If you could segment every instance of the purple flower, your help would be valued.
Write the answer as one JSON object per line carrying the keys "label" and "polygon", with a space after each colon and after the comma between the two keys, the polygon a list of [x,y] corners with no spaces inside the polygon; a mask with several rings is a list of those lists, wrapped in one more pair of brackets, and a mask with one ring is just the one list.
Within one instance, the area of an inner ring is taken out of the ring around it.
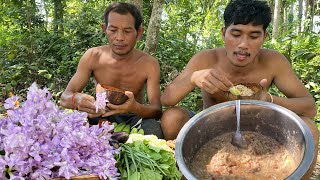
{"label": "purple flower", "polygon": [[4,172],[6,169],[7,162],[6,162],[2,156],[0,156],[0,172]]}
{"label": "purple flower", "polygon": [[9,110],[7,109],[16,109],[18,108],[20,104],[18,100],[20,98],[17,96],[13,96],[5,100],[5,101],[4,105],[5,109]]}
{"label": "purple flower", "polygon": [[40,168],[34,171],[34,172],[31,177],[33,179],[41,180],[50,179],[50,176],[52,173],[50,169],[43,167],[45,168]]}
{"label": "purple flower", "polygon": [[77,168],[73,164],[69,162],[63,161],[64,162],[59,162],[55,163],[55,165],[60,166],[59,171],[59,176],[62,176],[68,179],[69,179],[73,176],[77,175],[79,172]]}
{"label": "purple flower", "polygon": [[7,175],[12,179],[49,179],[59,177],[64,177],[68,179],[73,176],[85,174],[95,174],[106,179],[118,179],[119,175],[117,172],[116,163],[114,156],[120,152],[120,149],[116,149],[108,144],[114,126],[104,123],[100,129],[98,126],[90,126],[86,123],[87,113],[68,110],[60,110],[58,106],[49,99],[52,97],[47,89],[39,89],[34,82],[29,89],[27,96],[27,100],[18,106],[18,96],[13,96],[5,101],[8,117],[0,117],[0,151],[5,152],[4,156],[0,156],[0,172],[3,178]]}
{"label": "purple flower", "polygon": [[97,113],[99,109],[104,109],[106,107],[106,103],[108,102],[107,98],[107,94],[104,90],[104,92],[96,92],[96,99],[95,103],[96,109],[96,113]]}

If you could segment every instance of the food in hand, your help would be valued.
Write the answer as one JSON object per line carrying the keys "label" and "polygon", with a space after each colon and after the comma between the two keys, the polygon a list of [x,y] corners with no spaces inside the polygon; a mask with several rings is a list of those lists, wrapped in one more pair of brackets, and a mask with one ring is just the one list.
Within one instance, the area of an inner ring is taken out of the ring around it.
{"label": "food in hand", "polygon": [[[127,101],[128,97],[128,96],[125,95],[125,91],[122,90],[111,86],[109,86],[102,84],[98,84],[97,87],[100,86],[102,91],[102,92],[106,92],[106,100],[112,104],[116,105],[120,105]],[[97,92],[98,94],[98,91]]]}
{"label": "food in hand", "polygon": [[237,85],[232,87],[229,90],[233,95],[240,96],[238,95],[243,96],[250,96],[254,95],[255,92],[251,89],[244,85],[240,84]]}
{"label": "food in hand", "polygon": [[240,91],[234,86],[229,89],[229,90],[232,94],[237,96],[240,95]]}

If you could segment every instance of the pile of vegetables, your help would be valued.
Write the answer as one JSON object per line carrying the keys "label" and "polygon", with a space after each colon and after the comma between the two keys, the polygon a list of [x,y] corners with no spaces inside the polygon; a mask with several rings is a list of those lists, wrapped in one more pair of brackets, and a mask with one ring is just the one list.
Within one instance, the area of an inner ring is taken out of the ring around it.
{"label": "pile of vegetables", "polygon": [[159,139],[153,135],[145,135],[142,129],[131,128],[123,123],[118,124],[102,123],[98,126],[90,126],[87,122],[87,114],[71,110],[61,110],[56,104],[51,101],[51,93],[45,88],[40,90],[34,82],[29,89],[26,102],[20,103],[18,96],[12,96],[5,101],[6,114],[0,117],[0,179],[50,179],[62,177],[68,179],[74,176],[88,175],[91,174],[99,176],[100,179],[115,179],[138,180],[151,179],[155,180],[170,179],[181,179],[181,174],[177,167],[173,150],[167,145],[165,140]]}
{"label": "pile of vegetables", "polygon": [[119,123],[119,124],[115,122],[112,123],[112,124],[114,127],[114,132],[126,132],[128,134],[136,134],[136,133],[144,135],[144,130],[142,129],[132,128],[131,129],[129,124],[125,124],[124,122]]}
{"label": "pile of vegetables", "polygon": [[176,162],[173,151],[166,143],[166,141],[162,139],[158,139],[155,135],[148,135],[134,134],[134,133],[129,135],[129,138],[126,143],[119,145],[121,146],[121,150],[120,154],[116,155],[118,164],[117,165],[121,175],[121,179],[136,180],[140,180],[149,179],[158,180],[175,179],[180,180],[182,176],[176,165]]}

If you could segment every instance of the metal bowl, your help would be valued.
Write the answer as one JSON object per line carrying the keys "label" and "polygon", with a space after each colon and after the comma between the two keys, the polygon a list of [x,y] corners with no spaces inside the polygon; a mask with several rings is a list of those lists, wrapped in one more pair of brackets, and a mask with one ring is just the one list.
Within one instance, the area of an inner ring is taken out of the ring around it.
{"label": "metal bowl", "polygon": [[[285,179],[300,179],[308,170],[312,162],[314,154],[314,144],[312,135],[310,130],[308,127],[300,117],[291,111],[281,106],[263,101],[253,100],[241,100],[241,130],[257,132],[270,137],[276,140],[286,148],[294,159],[297,167],[293,173]],[[178,165],[184,177],[190,180],[197,179],[190,168],[194,156],[201,147],[209,141],[214,138],[225,133],[231,132],[235,132],[236,128],[235,101],[228,101],[211,107],[202,111],[189,120],[184,126],[179,133],[176,142],[176,147],[175,152]]]}

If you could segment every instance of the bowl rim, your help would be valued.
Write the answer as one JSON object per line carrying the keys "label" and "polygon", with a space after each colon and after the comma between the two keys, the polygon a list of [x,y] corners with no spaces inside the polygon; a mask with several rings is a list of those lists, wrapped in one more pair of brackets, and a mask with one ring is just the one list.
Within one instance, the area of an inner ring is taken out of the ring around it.
{"label": "bowl rim", "polygon": [[124,94],[125,94],[125,91],[121,89],[111,86],[106,85],[104,84],[100,84],[102,88],[104,88],[107,92],[107,90],[112,91],[120,92]]}
{"label": "bowl rim", "polygon": [[[311,165],[313,160],[314,154],[314,147],[315,147],[311,131],[304,121],[296,114],[290,110],[282,106],[268,102],[257,100],[241,100],[240,103],[244,105],[247,104],[260,106],[267,107],[287,115],[297,124],[303,133],[302,133],[305,140],[306,146],[303,157],[301,162],[294,172],[293,172],[285,179],[300,179],[307,172]],[[187,165],[184,161],[182,150],[182,142],[185,138],[186,134],[191,127],[199,121],[210,112],[210,113],[218,111],[222,109],[231,105],[235,105],[235,100],[233,101],[229,101],[217,104],[205,109],[198,113],[194,116],[183,126],[178,135],[176,141],[176,150],[175,148],[176,159],[178,166],[183,175],[188,179],[197,179],[188,169]]]}

